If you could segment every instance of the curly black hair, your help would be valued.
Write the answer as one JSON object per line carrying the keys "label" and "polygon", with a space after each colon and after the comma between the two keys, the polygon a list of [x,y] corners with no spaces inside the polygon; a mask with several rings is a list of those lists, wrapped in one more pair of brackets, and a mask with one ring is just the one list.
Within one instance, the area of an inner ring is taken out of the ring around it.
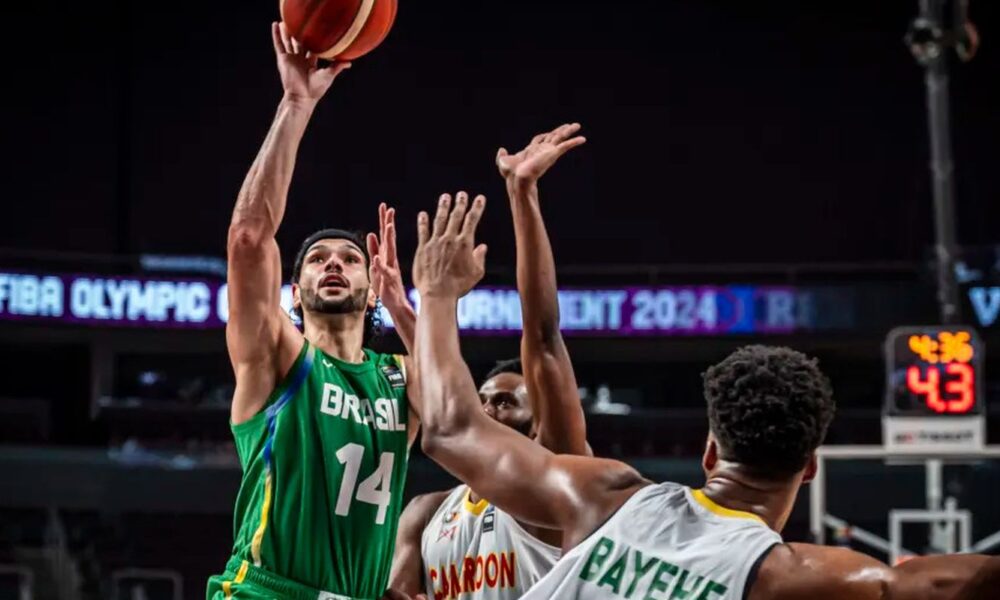
{"label": "curly black hair", "polygon": [[513,359],[510,359],[498,361],[492,369],[487,374],[484,381],[491,379],[496,376],[505,373],[513,373],[519,375],[523,375],[522,363],[518,357]]}
{"label": "curly black hair", "polygon": [[814,450],[822,443],[835,412],[835,405],[829,380],[819,369],[817,361],[789,348],[752,345],[740,349],[707,370],[703,377],[711,430],[718,442],[720,458],[741,464],[756,475],[774,479],[789,477],[805,468]]}

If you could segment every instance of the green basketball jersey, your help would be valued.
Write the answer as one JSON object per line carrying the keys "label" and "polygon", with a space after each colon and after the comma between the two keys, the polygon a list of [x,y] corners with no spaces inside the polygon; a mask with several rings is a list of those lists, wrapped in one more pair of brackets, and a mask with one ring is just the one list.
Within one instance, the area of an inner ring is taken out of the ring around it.
{"label": "green basketball jersey", "polygon": [[232,427],[244,475],[234,513],[235,539],[233,556],[282,577],[316,589],[358,599],[380,598],[387,587],[408,461],[406,377],[401,357],[364,350],[366,360],[359,364],[344,363],[306,342],[290,372],[269,398],[266,410],[247,422]]}

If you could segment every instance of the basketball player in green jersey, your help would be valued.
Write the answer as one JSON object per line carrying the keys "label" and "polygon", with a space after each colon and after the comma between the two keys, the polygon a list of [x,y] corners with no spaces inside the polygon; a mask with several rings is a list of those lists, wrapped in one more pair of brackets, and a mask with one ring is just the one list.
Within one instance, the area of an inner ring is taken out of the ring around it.
{"label": "basketball player in green jersey", "polygon": [[237,380],[230,418],[243,473],[234,513],[235,542],[224,573],[209,580],[207,598],[299,598],[313,600],[374,600],[384,593],[388,580],[410,446],[418,427],[417,416],[408,404],[413,386],[406,359],[376,353],[364,347],[372,331],[376,298],[380,295],[406,345],[412,339],[415,316],[406,299],[395,258],[393,211],[380,207],[381,240],[369,235],[368,243],[346,231],[323,230],[309,237],[298,252],[292,276],[294,311],[303,318],[301,333],[280,307],[281,262],[274,236],[282,220],[298,146],[315,106],[348,63],[322,68],[276,23],[272,35],[284,92],[274,123],[241,189],[229,228],[228,251],[229,319],[225,336]]}
{"label": "basketball player in green jersey", "polygon": [[471,203],[460,193],[452,210],[450,197],[442,198],[432,225],[425,212],[418,219],[419,244],[414,261],[413,280],[422,297],[416,332],[416,357],[421,367],[423,449],[429,456],[497,506],[522,521],[563,531],[563,556],[550,572],[522,597],[526,600],[573,598],[580,600],[627,600],[637,598],[671,600],[961,600],[996,596],[997,562],[979,554],[919,557],[892,568],[863,554],[840,548],[783,542],[779,534],[789,517],[800,487],[816,473],[815,453],[835,412],[829,383],[813,361],[790,349],[752,346],[739,350],[709,370],[704,379],[710,426],[703,463],[707,480],[703,489],[693,490],[674,483],[653,484],[623,462],[553,453],[482,414],[473,381],[460,353],[456,321],[457,301],[483,277],[486,248],[473,239],[486,202],[481,196]]}

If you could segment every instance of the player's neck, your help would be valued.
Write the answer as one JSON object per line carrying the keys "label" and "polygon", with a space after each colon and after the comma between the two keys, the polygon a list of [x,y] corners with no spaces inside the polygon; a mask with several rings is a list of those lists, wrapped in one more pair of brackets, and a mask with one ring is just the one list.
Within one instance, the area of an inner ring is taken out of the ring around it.
{"label": "player's neck", "polygon": [[702,491],[710,500],[723,507],[756,515],[772,529],[779,532],[784,528],[798,493],[801,482],[796,478],[790,481],[770,481],[752,477],[742,473],[737,465],[723,465],[710,473]]}
{"label": "player's neck", "polygon": [[353,314],[317,315],[305,318],[304,329],[304,337],[313,345],[317,347],[330,356],[349,363],[359,363],[364,361],[363,343],[364,333],[364,312]]}

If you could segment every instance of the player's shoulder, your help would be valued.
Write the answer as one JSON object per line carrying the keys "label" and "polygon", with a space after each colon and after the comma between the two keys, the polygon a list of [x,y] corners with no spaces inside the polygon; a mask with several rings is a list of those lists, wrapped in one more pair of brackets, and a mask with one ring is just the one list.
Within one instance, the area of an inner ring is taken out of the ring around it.
{"label": "player's shoulder", "polygon": [[633,467],[623,462],[615,460],[574,455],[557,455],[548,475],[552,482],[568,491],[566,505],[575,517],[567,519],[568,524],[563,529],[563,549],[575,547],[616,514],[635,494],[654,483],[645,478]]}
{"label": "player's shoulder", "polygon": [[885,564],[866,555],[844,548],[805,544],[785,543],[776,545],[762,562],[749,594],[749,600],[807,598],[814,600],[849,598],[862,600],[883,598],[894,576],[892,570]]}
{"label": "player's shoulder", "polygon": [[390,378],[392,383],[403,384],[408,380],[408,362],[405,355],[390,353],[383,353],[366,347],[364,350],[367,360],[371,362],[383,375]]}
{"label": "player's shoulder", "polygon": [[382,352],[366,347],[363,349],[369,361],[370,360],[375,364],[380,366],[385,365],[393,365],[402,368],[405,360],[405,355],[392,353]]}
{"label": "player's shoulder", "polygon": [[582,480],[590,487],[606,491],[612,491],[635,490],[653,483],[645,478],[635,468],[628,464],[618,460],[588,456],[572,455],[557,455],[556,460],[556,465],[559,471],[575,479]]}

